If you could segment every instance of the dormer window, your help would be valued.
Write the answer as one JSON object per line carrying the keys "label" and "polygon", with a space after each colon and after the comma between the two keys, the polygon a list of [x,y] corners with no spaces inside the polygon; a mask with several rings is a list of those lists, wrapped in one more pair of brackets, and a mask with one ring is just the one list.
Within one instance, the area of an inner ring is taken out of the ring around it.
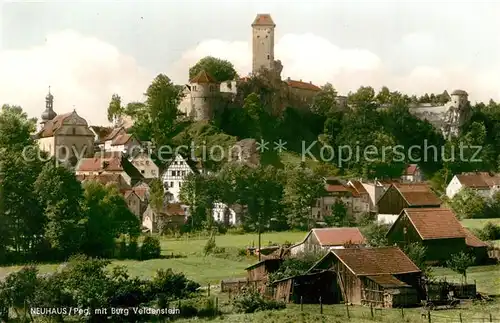
{"label": "dormer window", "polygon": [[197,86],[192,86],[192,90],[194,91],[197,91]]}

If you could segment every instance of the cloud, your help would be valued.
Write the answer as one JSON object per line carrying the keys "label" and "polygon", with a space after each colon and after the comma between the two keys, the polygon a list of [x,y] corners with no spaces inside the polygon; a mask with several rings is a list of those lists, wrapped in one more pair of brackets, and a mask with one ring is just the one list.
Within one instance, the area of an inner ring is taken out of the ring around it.
{"label": "cloud", "polygon": [[[500,102],[500,67],[490,66],[488,71],[465,66],[449,65],[444,66],[416,65],[403,75],[393,70],[394,61],[384,59],[375,53],[363,48],[341,48],[325,38],[311,34],[286,34],[276,40],[275,51],[275,59],[281,60],[283,65],[282,78],[302,79],[320,85],[330,82],[341,93],[345,94],[362,86],[373,86],[376,90],[384,86],[410,94],[422,95],[427,92],[440,93],[445,90],[463,89],[470,93],[470,101],[487,101],[492,97]],[[185,52],[170,71],[173,80],[180,82],[187,82],[187,70],[201,58],[208,55],[219,57],[231,61],[240,75],[247,75],[251,70],[251,44],[247,42],[231,42],[220,40],[207,40],[201,42],[195,47]],[[406,34],[399,42],[387,45],[397,51],[406,55],[398,56],[398,60],[410,63],[419,60],[415,58],[432,55],[436,41],[431,34],[420,32]]]}
{"label": "cloud", "polygon": [[48,35],[44,45],[24,50],[5,50],[0,52],[0,96],[2,103],[21,105],[30,116],[39,117],[45,108],[44,98],[50,84],[54,99],[54,110],[61,115],[74,109],[91,124],[106,124],[106,110],[112,94],[116,93],[120,94],[125,102],[138,100],[142,100],[142,94],[154,75],[138,65],[134,58],[121,53],[117,48],[98,39],[84,36],[73,31],[62,31]]}

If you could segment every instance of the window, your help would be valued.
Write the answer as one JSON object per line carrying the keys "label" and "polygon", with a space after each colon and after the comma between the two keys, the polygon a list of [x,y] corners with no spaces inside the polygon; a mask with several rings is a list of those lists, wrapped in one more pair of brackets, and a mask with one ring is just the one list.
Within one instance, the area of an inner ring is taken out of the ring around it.
{"label": "window", "polygon": [[145,161],[145,163],[148,167],[150,163],[149,161]]}
{"label": "window", "polygon": [[76,129],[74,128],[72,128],[72,134],[75,135],[76,135]]}
{"label": "window", "polygon": [[172,180],[170,183],[170,187],[173,187],[174,186],[174,182]]}
{"label": "window", "polygon": [[197,87],[195,86],[192,87],[193,91],[197,91]]}
{"label": "window", "polygon": [[186,171],[182,171],[182,176],[185,176],[186,175]]}
{"label": "window", "polygon": [[270,59],[270,55],[267,55],[267,59],[269,60]]}
{"label": "window", "polygon": [[143,170],[140,171],[142,175],[143,174],[146,172]]}
{"label": "window", "polygon": [[176,176],[176,172],[175,171],[171,171],[171,176]]}

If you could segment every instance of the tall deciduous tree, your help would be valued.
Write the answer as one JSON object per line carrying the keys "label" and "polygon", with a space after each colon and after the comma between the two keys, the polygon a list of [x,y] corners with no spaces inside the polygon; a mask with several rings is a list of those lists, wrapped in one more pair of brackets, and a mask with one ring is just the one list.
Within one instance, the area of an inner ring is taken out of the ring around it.
{"label": "tall deciduous tree", "polygon": [[112,122],[117,118],[123,115],[125,109],[122,105],[121,97],[117,94],[113,94],[107,110],[107,117],[109,122]]}
{"label": "tall deciduous tree", "polygon": [[323,178],[310,170],[303,167],[294,167],[286,170],[285,200],[287,205],[287,212],[288,216],[287,221],[290,227],[298,229],[309,229],[313,215],[311,210],[317,199],[322,196],[325,191]]}
{"label": "tall deciduous tree", "polygon": [[115,245],[115,239],[124,234],[134,237],[138,236],[140,232],[140,221],[128,208],[123,196],[114,185],[109,185],[105,186],[97,182],[88,182],[84,184],[84,194],[83,209],[85,218],[84,222],[85,233],[82,248],[84,252],[90,256],[103,256],[107,257],[112,256]]}
{"label": "tall deciduous tree", "polygon": [[210,56],[207,56],[198,61],[196,64],[189,69],[189,75],[190,79],[196,76],[200,71],[204,70],[208,73],[215,78],[216,81],[221,82],[236,79],[238,75],[231,62]]}
{"label": "tall deciduous tree", "polygon": [[337,105],[336,100],[337,93],[332,84],[328,83],[321,87],[321,92],[318,93],[314,98],[313,104],[311,108],[313,112],[325,116],[334,111]]}
{"label": "tall deciduous tree", "polygon": [[31,135],[36,129],[36,119],[29,119],[21,107],[17,106],[3,105],[0,114],[0,148],[21,151],[27,147],[34,145],[34,142]]}

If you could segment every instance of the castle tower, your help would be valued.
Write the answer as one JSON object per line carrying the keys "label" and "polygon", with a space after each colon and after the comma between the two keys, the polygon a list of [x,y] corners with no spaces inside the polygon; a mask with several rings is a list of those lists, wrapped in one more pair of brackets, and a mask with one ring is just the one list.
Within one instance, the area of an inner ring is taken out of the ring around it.
{"label": "castle tower", "polygon": [[46,104],[46,108],[44,112],[43,112],[41,116],[41,120],[40,124],[41,128],[49,121],[53,119],[57,116],[53,109],[53,98],[54,98],[50,91],[50,85],[49,87],[49,91],[45,99]]}
{"label": "castle tower", "polygon": [[272,70],[274,66],[274,31],[276,26],[271,18],[270,14],[258,14],[252,24],[252,49],[253,61],[252,70],[253,74],[257,74],[262,69]]}
{"label": "castle tower", "polygon": [[442,129],[443,135],[446,139],[450,139],[459,135],[460,133],[460,128],[470,119],[471,115],[471,110],[470,105],[468,99],[468,95],[466,91],[460,90],[456,90],[451,93],[451,100],[447,103],[448,109],[444,115]]}
{"label": "castle tower", "polygon": [[220,84],[209,74],[203,70],[200,73],[190,80],[192,107],[191,115],[195,121],[208,120],[212,119],[212,113],[215,105],[216,105],[218,97],[220,93]]}
{"label": "castle tower", "polygon": [[451,93],[451,99],[450,101],[455,107],[460,108],[464,107],[468,102],[468,94],[466,91],[462,90],[456,90]]}

